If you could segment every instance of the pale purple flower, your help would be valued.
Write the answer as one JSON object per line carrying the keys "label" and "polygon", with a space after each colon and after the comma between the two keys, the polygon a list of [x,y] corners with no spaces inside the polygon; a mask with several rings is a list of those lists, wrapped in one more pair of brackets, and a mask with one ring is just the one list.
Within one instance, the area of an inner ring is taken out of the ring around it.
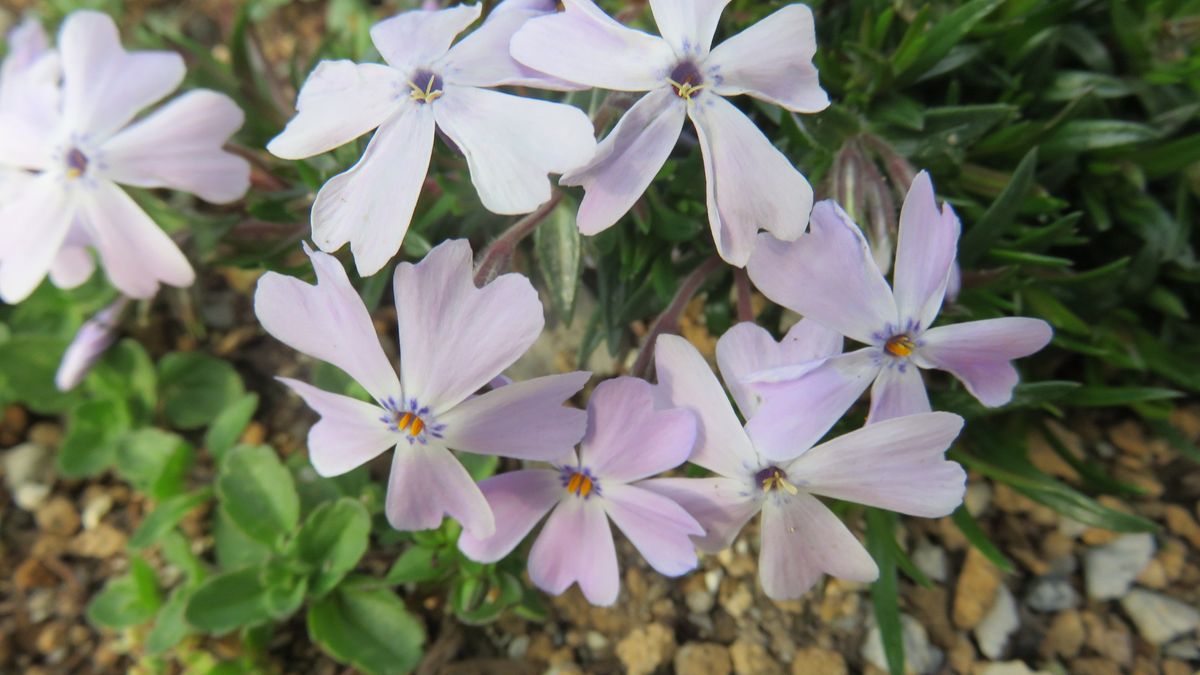
{"label": "pale purple flower", "polygon": [[192,90],[131,125],[140,110],[157,102],[179,86],[185,74],[184,60],[176,53],[156,51],[125,52],[111,17],[94,11],[76,11],[64,20],[58,42],[62,71],[61,106],[32,115],[0,109],[0,164],[35,172],[18,195],[0,208],[0,297],[11,303],[27,297],[49,273],[54,284],[69,288],[84,282],[96,266],[88,249],[95,248],[112,283],[124,294],[138,299],[152,296],[160,282],[183,287],[195,280],[193,270],[177,246],[117,184],[148,188],[173,188],[193,193],[209,202],[224,203],[239,199],[249,187],[249,165],[245,160],[223,150],[222,145],[242,124],[243,114],[228,96],[207,90]]}
{"label": "pale purple flower", "polygon": [[501,474],[479,484],[496,516],[496,534],[483,538],[464,532],[458,542],[465,556],[481,562],[495,562],[511,552],[547,513],[551,513],[528,555],[528,571],[533,584],[557,596],[577,581],[585,597],[593,604],[610,605],[617,599],[620,580],[610,518],[655,569],[667,576],[678,576],[696,567],[697,557],[689,536],[700,536],[704,532],[696,520],[675,502],[644,488],[644,479],[683,464],[696,441],[696,419],[686,410],[657,406],[651,385],[641,379],[622,377],[603,382],[595,389],[588,407],[588,427],[579,449],[546,469],[527,469]]}
{"label": "pale purple flower", "polygon": [[[29,17],[11,31],[7,38],[8,52],[0,67],[0,113],[34,121],[55,113],[59,103],[60,64],[57,53],[49,47],[47,36],[38,20]],[[0,157],[0,206],[19,194],[34,175],[17,166],[9,166]]]}
{"label": "pale purple flower", "polygon": [[[1038,351],[1048,343],[1053,332],[1045,321],[1020,317],[995,318],[930,328],[939,312],[952,273],[961,225],[949,205],[939,211],[929,175],[922,171],[912,183],[901,212],[893,290],[873,261],[861,231],[833,201],[821,202],[814,208],[809,232],[794,242],[783,242],[764,234],[747,268],[752,281],[769,299],[869,346],[830,359],[816,369],[805,363],[798,371],[786,367],[749,375],[766,399],[763,407],[781,416],[819,404],[846,410],[871,385],[869,423],[931,410],[920,369],[937,368],[951,372],[984,406],[1000,406],[1009,401],[1019,376],[1011,361]],[[804,415],[791,415],[795,428],[790,431],[814,443],[826,430]],[[779,457],[768,447],[767,456]]]}
{"label": "pale purple flower", "polygon": [[512,56],[526,65],[564,79],[606,89],[648,92],[626,113],[599,146],[593,161],[562,176],[562,185],[582,185],[586,192],[576,219],[582,233],[595,234],[615,224],[643,194],[677,143],[686,116],[692,119],[699,138],[706,176],[708,217],[716,246],[723,260],[740,267],[748,260],[760,227],[790,241],[803,233],[814,195],[809,184],[784,155],[725,97],[746,94],[796,112],[818,112],[830,104],[811,61],[817,47],[812,12],[806,5],[790,4],[709,51],[719,17],[728,0],[650,0],[650,4],[662,37],[627,28],[604,14],[591,0],[564,0],[565,12],[529,21],[512,39]]}
{"label": "pale purple flower", "polygon": [[[663,478],[646,481],[646,487],[678,502],[702,524],[706,535],[695,539],[700,550],[713,553],[731,545],[743,525],[761,511],[759,575],[765,594],[776,600],[799,598],[824,574],[867,583],[879,575],[875,562],[850,530],[816,496],[850,501],[918,516],[937,517],[949,514],[962,502],[966,477],[962,466],[944,459],[944,452],[960,431],[963,419],[947,412],[926,413],[867,426],[813,447],[809,439],[789,437],[790,421],[761,407],[756,410],[751,399],[735,396],[749,423],[743,427],[721,386],[699,352],[682,337],[660,335],[655,351],[659,388],[670,403],[692,410],[700,421],[700,436],[690,461],[718,475],[711,478]],[[727,383],[740,381],[747,373],[742,368],[758,368],[764,340],[745,323],[722,337],[718,347],[722,375]],[[820,417],[816,424],[829,429],[842,413],[825,408],[787,411],[786,415]],[[769,459],[764,443],[772,444],[777,459]],[[811,351],[818,354],[826,347],[814,346]]]}
{"label": "pale purple flower", "polygon": [[407,231],[431,160],[435,129],[442,131],[466,157],[470,176],[485,209],[502,214],[530,213],[552,196],[548,173],[562,173],[589,160],[596,148],[592,127],[585,113],[572,106],[502,93],[491,89],[510,84],[562,89],[574,87],[521,67],[508,55],[508,40],[521,24],[553,7],[551,1],[509,0],[500,4],[477,30],[451,47],[454,38],[481,15],[481,4],[461,5],[441,10],[412,10],[374,25],[369,34],[387,64],[322,61],[307,79],[298,96],[296,116],[267,147],[274,155],[295,160],[326,152],[376,129],[359,163],[323,185],[312,208],[313,239],[322,250],[334,251],[349,242],[359,274],[370,275],[382,268],[399,249]]}
{"label": "pale purple flower", "polygon": [[60,392],[70,390],[79,384],[103,354],[116,340],[120,317],[129,303],[129,299],[122,296],[92,317],[83,324],[65,351],[56,374],[55,383]]}
{"label": "pale purple flower", "polygon": [[589,373],[577,372],[513,383],[475,395],[534,344],[544,325],[543,308],[529,280],[518,274],[504,274],[480,289],[474,285],[471,247],[462,239],[438,244],[419,264],[401,263],[395,271],[394,288],[401,360],[399,377],[381,347],[368,312],[336,257],[306,249],[317,274],[317,285],[269,272],[260,279],[255,296],[255,311],[266,331],[292,348],[342,369],[372,396],[374,403],[324,391],[294,379],[280,378],[322,417],[309,432],[308,445],[312,465],[320,476],[342,475],[395,446],[386,500],[386,515],[392,526],[403,531],[436,528],[447,513],[477,537],[489,537],[496,527],[492,512],[478,486],[450,450],[549,461],[570,450],[585,432],[585,413],[561,404],[584,386]]}

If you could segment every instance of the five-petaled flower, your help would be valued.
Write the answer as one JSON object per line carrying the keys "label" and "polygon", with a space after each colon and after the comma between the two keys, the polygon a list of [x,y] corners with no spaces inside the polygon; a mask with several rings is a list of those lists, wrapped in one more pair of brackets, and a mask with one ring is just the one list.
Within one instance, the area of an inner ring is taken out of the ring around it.
{"label": "five-petaled flower", "polygon": [[341,368],[371,395],[373,403],[321,390],[293,379],[279,378],[321,416],[307,436],[311,462],[320,476],[342,475],[395,446],[386,500],[386,514],[392,526],[403,531],[436,528],[447,513],[475,537],[490,537],[496,526],[492,511],[476,483],[450,450],[550,461],[569,451],[585,432],[585,413],[561,404],[582,388],[589,373],[577,372],[513,383],[475,395],[530,347],[543,328],[543,309],[529,280],[518,274],[504,274],[482,288],[474,286],[471,248],[465,240],[449,240],[436,247],[418,264],[402,263],[395,270],[394,285],[401,359],[399,377],[382,349],[367,310],[337,259],[325,253],[308,251],[318,279],[316,286],[272,272],[261,277],[255,296],[255,312],[267,332],[297,350]]}
{"label": "five-petaled flower", "polygon": [[[856,581],[873,581],[878,573],[875,562],[843,522],[817,499],[816,494],[925,517],[949,515],[962,501],[966,477],[962,467],[943,456],[963,425],[960,416],[942,412],[920,414],[870,425],[817,445],[787,436],[788,420],[762,409],[749,391],[734,389],[736,401],[750,421],[743,427],[710,368],[696,349],[679,336],[664,335],[657,338],[656,359],[659,386],[670,403],[694,411],[700,423],[700,437],[690,461],[719,475],[711,478],[664,478],[645,481],[644,486],[678,502],[703,525],[706,535],[695,539],[701,550],[713,553],[729,546],[744,524],[757,513],[762,512],[759,576],[765,593],[776,600],[800,597],[823,573]],[[723,335],[717,350],[725,355],[720,364],[725,382],[737,382],[746,369],[763,368],[763,346],[767,346],[757,327],[749,326]],[[788,411],[787,415],[823,416],[830,426],[842,413],[816,409]]]}
{"label": "five-petaled flower", "polygon": [[1045,321],[1021,317],[994,318],[932,328],[952,275],[961,224],[948,204],[939,211],[928,173],[920,172],[910,188],[901,211],[893,291],[871,257],[862,232],[833,201],[820,202],[814,209],[809,233],[793,242],[782,242],[764,233],[747,269],[753,282],[769,299],[870,346],[829,359],[821,364],[799,364],[746,375],[765,398],[764,409],[782,416],[790,414],[794,432],[811,444],[828,430],[827,420],[799,413],[817,404],[844,412],[873,381],[869,423],[931,410],[919,369],[936,368],[951,371],[982,404],[999,407],[1009,401],[1019,377],[1010,360],[1035,353],[1048,343],[1053,332]]}
{"label": "five-petaled flower", "polygon": [[458,545],[470,559],[491,563],[507,555],[549,511],[550,516],[529,553],[528,568],[531,580],[545,591],[559,595],[576,581],[589,602],[608,606],[617,600],[620,579],[614,542],[608,519],[612,520],[656,570],[668,576],[678,576],[696,567],[697,557],[689,536],[702,536],[704,531],[692,516],[670,499],[645,489],[643,479],[681,465],[688,457],[696,440],[696,421],[690,411],[657,407],[651,385],[640,379],[625,377],[604,381],[595,389],[588,407],[588,428],[577,455],[573,450],[549,469],[527,469],[506,473],[483,481],[480,486],[497,517],[496,534],[483,539],[464,532]]}
{"label": "five-petaled flower", "polygon": [[662,38],[628,28],[605,15],[591,0],[564,0],[565,12],[531,20],[513,36],[512,55],[526,65],[567,80],[612,90],[648,92],[626,113],[599,146],[593,161],[562,176],[562,185],[582,185],[586,191],[577,219],[581,232],[592,235],[611,226],[629,210],[660,170],[678,139],[686,116],[692,119],[699,137],[707,183],[708,217],[718,252],[728,263],[741,267],[747,262],[760,227],[791,241],[803,233],[812,204],[812,188],[786,157],[725,97],[746,94],[797,112],[818,112],[830,104],[811,61],[816,47],[812,10],[802,4],[788,5],[709,51],[720,14],[729,0],[650,0]]}
{"label": "five-petaled flower", "polygon": [[182,287],[193,283],[194,271],[178,247],[117,184],[148,188],[173,188],[193,193],[210,202],[223,203],[239,199],[249,187],[249,163],[221,148],[242,123],[244,114],[228,96],[204,89],[186,93],[143,119],[130,123],[140,110],[160,100],[180,85],[185,73],[184,60],[176,53],[155,51],[125,52],[114,23],[106,14],[80,10],[66,17],[57,40],[61,62],[61,104],[0,108],[0,164],[31,172],[19,194],[0,206],[0,297],[11,303],[25,299],[48,274],[56,285],[70,288],[85,281],[96,267],[88,249],[94,246],[112,283],[127,296],[144,299],[154,294],[160,282]]}
{"label": "five-petaled flower", "polygon": [[334,251],[349,242],[358,271],[365,276],[380,270],[399,249],[408,228],[431,160],[435,128],[443,132],[464,155],[484,208],[500,214],[530,213],[552,196],[547,173],[561,173],[587,162],[596,148],[591,124],[586,115],[574,106],[507,94],[489,89],[509,84],[561,89],[573,86],[522,68],[508,55],[508,41],[520,24],[554,6],[547,0],[508,0],[497,7],[477,31],[452,46],[455,37],[481,15],[481,5],[461,5],[441,10],[412,10],[373,26],[370,37],[388,65],[343,60],[322,62],[307,79],[297,98],[297,115],[267,147],[276,156],[297,160],[331,150],[375,129],[360,162],[321,187],[312,209],[312,238],[323,251]]}

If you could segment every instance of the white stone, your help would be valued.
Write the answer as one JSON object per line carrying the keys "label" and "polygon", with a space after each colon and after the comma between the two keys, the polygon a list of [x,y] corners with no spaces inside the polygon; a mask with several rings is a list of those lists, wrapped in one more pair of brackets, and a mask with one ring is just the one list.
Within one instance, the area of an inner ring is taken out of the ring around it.
{"label": "white stone", "polygon": [[1033,611],[1048,613],[1056,612],[1077,607],[1080,599],[1078,593],[1068,580],[1057,577],[1043,577],[1034,581],[1025,598],[1026,603]]}
{"label": "white stone", "polygon": [[521,635],[513,638],[507,647],[507,651],[510,658],[518,660],[524,658],[531,640],[529,636],[525,635]]}
{"label": "white stone", "polygon": [[1157,645],[1168,642],[1175,638],[1193,631],[1200,625],[1200,611],[1188,604],[1162,594],[1140,589],[1135,589],[1121,599],[1121,605],[1132,620],[1140,633],[1147,641]]}
{"label": "white stone", "polygon": [[1018,661],[1000,662],[996,662],[985,665],[980,670],[976,671],[977,675],[1049,675],[1050,671],[1037,670],[1037,671],[1031,670],[1025,662],[1017,660]]}
{"label": "white stone", "polygon": [[919,570],[932,580],[938,582],[945,582],[948,575],[948,562],[947,555],[944,549],[923,541],[916,547],[911,556],[913,562]]}
{"label": "white stone", "polygon": [[[926,675],[938,671],[944,660],[944,653],[930,643],[926,629],[915,619],[909,615],[901,614],[902,634],[907,670],[918,675]],[[883,671],[888,671],[886,656],[882,643],[881,633],[877,625],[873,625],[863,645],[861,653],[864,659]]]}
{"label": "white stone", "polygon": [[964,497],[964,504],[970,514],[974,517],[978,517],[985,512],[990,505],[992,500],[992,488],[990,484],[983,482],[971,482],[966,489]]}
{"label": "white stone", "polygon": [[1125,534],[1104,547],[1089,550],[1086,554],[1084,563],[1087,595],[1094,599],[1109,599],[1121,597],[1128,593],[1134,581],[1151,560],[1155,552],[1155,543],[1153,535],[1149,533]]}
{"label": "white stone", "polygon": [[1016,602],[1012,594],[1005,585],[1001,584],[997,589],[996,598],[992,607],[975,628],[974,633],[981,653],[992,660],[998,659],[1004,651],[1010,636],[1020,625]]}
{"label": "white stone", "polygon": [[55,476],[55,467],[53,454],[49,448],[33,443],[25,443],[12,448],[0,455],[0,462],[8,489],[13,495],[17,506],[27,511],[33,511],[43,502],[49,492]]}

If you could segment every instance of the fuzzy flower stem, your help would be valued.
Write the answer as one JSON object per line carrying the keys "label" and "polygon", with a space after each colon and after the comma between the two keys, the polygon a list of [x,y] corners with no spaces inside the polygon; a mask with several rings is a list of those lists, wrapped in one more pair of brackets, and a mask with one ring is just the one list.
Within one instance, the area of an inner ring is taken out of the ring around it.
{"label": "fuzzy flower stem", "polygon": [[481,286],[491,281],[507,268],[518,245],[535,230],[538,225],[554,210],[562,198],[563,193],[555,188],[550,199],[533,212],[518,220],[491,243],[479,257],[474,280],[476,284]]}
{"label": "fuzzy flower stem", "polygon": [[646,336],[641,350],[631,370],[632,376],[645,378],[653,360],[654,346],[660,334],[677,330],[678,321],[688,303],[708,278],[720,267],[722,262],[719,256],[713,254],[703,262],[684,279],[670,303],[655,320]]}

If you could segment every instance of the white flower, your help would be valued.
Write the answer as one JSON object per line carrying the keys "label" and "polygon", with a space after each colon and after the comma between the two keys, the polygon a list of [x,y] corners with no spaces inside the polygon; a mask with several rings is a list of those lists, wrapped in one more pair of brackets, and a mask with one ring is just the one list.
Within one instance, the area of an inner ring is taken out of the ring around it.
{"label": "white flower", "polygon": [[186,70],[179,54],[157,51],[125,52],[114,23],[106,14],[81,10],[66,17],[57,41],[61,63],[61,103],[0,108],[0,164],[32,172],[19,194],[0,208],[0,298],[12,303],[26,298],[48,274],[56,285],[69,288],[85,281],[96,267],[88,248],[95,248],[112,283],[127,296],[142,298],[153,296],[160,282],[183,287],[195,280],[192,268],[177,246],[119,186],[170,188],[191,192],[210,202],[223,203],[239,199],[249,187],[249,164],[221,147],[242,124],[243,114],[228,96],[205,90],[191,91],[131,125],[140,110],[160,100],[180,85]]}
{"label": "white flower", "polygon": [[374,25],[370,37],[388,65],[343,60],[322,62],[307,79],[298,96],[296,116],[267,147],[274,155],[296,160],[329,151],[377,128],[358,164],[323,185],[312,208],[313,239],[321,249],[332,252],[349,242],[360,275],[376,273],[398,251],[409,226],[431,158],[435,128],[440,129],[466,157],[471,177],[484,206],[495,213],[518,214],[533,211],[552,196],[547,173],[563,173],[589,160],[596,149],[591,125],[586,115],[572,106],[506,94],[488,89],[509,84],[571,89],[572,85],[533,72],[512,60],[507,50],[510,37],[525,21],[553,7],[543,0],[508,0],[496,8],[480,28],[451,47],[456,36],[481,15],[481,5],[461,5],[438,11],[413,10]]}

